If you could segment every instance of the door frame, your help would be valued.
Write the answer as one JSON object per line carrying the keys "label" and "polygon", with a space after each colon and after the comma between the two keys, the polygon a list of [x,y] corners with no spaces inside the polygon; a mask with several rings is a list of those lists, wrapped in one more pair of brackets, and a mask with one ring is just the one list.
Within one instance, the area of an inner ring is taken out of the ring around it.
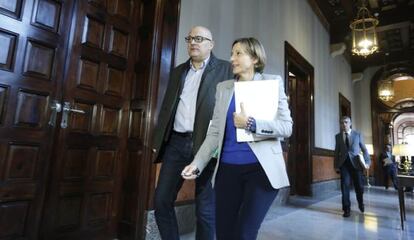
{"label": "door frame", "polygon": [[[124,212],[120,215],[118,236],[122,239],[144,239],[148,233],[147,224],[152,220],[149,220],[148,212],[153,208],[153,197],[155,189],[156,177],[156,164],[153,163],[151,146],[152,142],[152,133],[154,129],[156,121],[157,109],[161,92],[166,89],[168,83],[170,72],[174,66],[176,43],[178,32],[180,6],[181,0],[159,0],[157,1],[141,1],[143,12],[141,21],[141,25],[137,27],[139,46],[136,53],[137,62],[135,83],[141,78],[150,79],[145,90],[147,96],[145,100],[135,96],[131,99],[131,107],[130,112],[138,111],[143,108],[143,118],[141,123],[142,139],[128,137],[128,146],[129,162],[136,161],[137,155],[139,161],[134,165],[126,164],[123,176],[123,184],[124,188],[123,193],[130,192],[131,196],[134,201],[121,201],[120,204],[124,206],[124,209],[133,209],[133,212],[127,214]],[[139,91],[135,86],[133,92]]]}
{"label": "door frame", "polygon": [[[291,155],[297,155],[295,154],[288,154],[288,163],[295,163],[295,170],[290,170],[289,174],[294,178],[294,183],[293,190],[296,194],[306,196],[312,196],[312,190],[311,186],[313,181],[313,174],[312,153],[315,147],[314,142],[314,68],[289,42],[285,41],[284,47],[285,51],[285,60],[284,64],[285,70],[285,90],[287,94],[289,91],[289,72],[300,73],[297,75],[305,76],[301,81],[306,81],[307,89],[308,101],[307,103],[309,112],[306,126],[299,126],[294,122],[294,127],[302,130],[300,131],[307,130],[304,138],[307,138],[307,145],[305,149],[305,161],[301,162],[300,168],[306,171],[300,173],[305,177],[298,179],[296,160],[291,158]],[[302,191],[297,191],[296,186],[300,184],[304,186]],[[295,142],[291,142],[288,144],[296,144]]]}
{"label": "door frame", "polygon": [[338,95],[339,95],[338,100],[339,98],[339,118],[340,120],[343,116],[347,116],[351,118],[352,120],[351,111],[351,102],[344,96],[339,92]]}

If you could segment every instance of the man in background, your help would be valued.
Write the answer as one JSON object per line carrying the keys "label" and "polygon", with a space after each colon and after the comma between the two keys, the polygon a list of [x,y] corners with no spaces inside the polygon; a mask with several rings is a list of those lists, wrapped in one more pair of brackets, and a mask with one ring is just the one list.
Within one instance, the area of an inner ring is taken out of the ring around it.
{"label": "man in background", "polygon": [[340,125],[341,131],[335,137],[335,146],[334,167],[337,173],[340,173],[341,179],[342,204],[343,212],[343,217],[349,217],[351,209],[350,192],[351,178],[355,189],[359,209],[362,213],[364,212],[363,191],[363,175],[364,167],[361,165],[358,154],[362,151],[366,165],[370,165],[370,158],[362,137],[360,133],[352,129],[351,128],[352,124],[350,116],[343,116],[340,121]]}
{"label": "man in background", "polygon": [[395,160],[395,158],[392,154],[392,148],[391,144],[386,144],[384,148],[384,152],[381,153],[379,159],[380,159],[380,163],[383,168],[384,178],[384,184],[386,189],[388,189],[388,186],[389,178],[391,178],[393,185],[396,190],[398,189],[397,170],[397,164]]}

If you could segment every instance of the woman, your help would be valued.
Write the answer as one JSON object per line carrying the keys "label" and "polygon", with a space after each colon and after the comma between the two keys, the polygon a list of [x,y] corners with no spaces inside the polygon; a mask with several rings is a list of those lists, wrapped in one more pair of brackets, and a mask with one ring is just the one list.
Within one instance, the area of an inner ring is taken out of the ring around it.
{"label": "woman", "polygon": [[[266,214],[277,194],[278,189],[289,185],[285,164],[279,138],[290,137],[292,130],[292,121],[281,77],[262,74],[266,59],[265,52],[260,42],[254,38],[243,38],[235,40],[232,46],[231,61],[236,79],[222,82],[217,85],[216,100],[212,122],[207,134],[206,138],[191,164],[185,167],[182,173],[184,179],[194,179],[206,166],[214,152],[218,152],[218,159],[215,172],[212,179],[216,194],[216,228],[218,240],[227,240],[256,239],[259,228]],[[273,121],[257,119],[253,116],[246,116],[243,110],[239,113],[235,113],[234,86],[234,81],[252,81],[276,78],[279,82],[279,90],[278,111]],[[255,134],[270,137],[262,141],[238,143],[236,139],[236,128],[243,128]]]}

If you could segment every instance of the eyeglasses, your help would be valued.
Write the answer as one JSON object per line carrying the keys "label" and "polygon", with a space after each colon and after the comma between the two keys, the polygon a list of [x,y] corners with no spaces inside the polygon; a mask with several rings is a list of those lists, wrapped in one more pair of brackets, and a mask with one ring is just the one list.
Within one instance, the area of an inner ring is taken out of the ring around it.
{"label": "eyeglasses", "polygon": [[199,36],[189,36],[185,37],[185,42],[187,43],[191,43],[192,41],[193,39],[194,41],[194,42],[198,43],[202,43],[205,40],[211,41],[211,39],[205,37]]}

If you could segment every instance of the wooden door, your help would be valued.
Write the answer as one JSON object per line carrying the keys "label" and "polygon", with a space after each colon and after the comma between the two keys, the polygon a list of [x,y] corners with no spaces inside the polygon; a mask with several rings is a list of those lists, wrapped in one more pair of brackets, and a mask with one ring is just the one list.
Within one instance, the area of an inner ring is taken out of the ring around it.
{"label": "wooden door", "polygon": [[340,121],[343,116],[347,116],[351,118],[352,120],[351,109],[351,104],[349,100],[344,96],[340,93],[339,94],[339,120],[340,118]]}
{"label": "wooden door", "polygon": [[289,76],[288,83],[289,104],[294,125],[292,134],[289,140],[289,154],[288,169],[291,186],[290,194],[310,195],[310,181],[308,173],[309,171],[309,154],[310,150],[309,147],[310,143],[309,134],[310,131],[309,126],[310,113],[309,92],[307,81],[305,76],[300,75],[296,70],[295,75]]}
{"label": "wooden door", "polygon": [[134,66],[136,36],[138,19],[136,17],[139,12],[134,1],[126,0],[86,0],[76,2],[70,39],[70,51],[68,56],[67,69],[63,93],[63,103],[69,103],[71,108],[80,110],[85,113],[69,112],[67,122],[67,128],[61,128],[56,139],[55,151],[52,158],[52,172],[46,210],[44,220],[44,239],[113,239],[116,235],[119,210],[120,186],[122,171],[122,165],[126,157],[130,99]]}
{"label": "wooden door", "polygon": [[285,67],[287,87],[287,91],[289,95],[289,104],[292,111],[292,118],[294,123],[292,135],[289,140],[288,167],[288,172],[291,183],[292,194],[304,195],[309,196],[312,194],[311,186],[312,182],[312,148],[314,148],[313,97],[313,86],[314,70],[311,64],[304,59],[288,42],[285,42]]}
{"label": "wooden door", "polygon": [[311,115],[309,82],[308,77],[297,73],[296,82],[296,103],[295,110],[296,112],[294,120],[295,148],[296,151],[294,155],[295,157],[295,189],[297,194],[311,196],[311,191],[310,186],[312,182],[311,167],[310,145],[310,134],[312,126],[310,124]]}
{"label": "wooden door", "polygon": [[60,98],[59,91],[63,77],[65,55],[67,48],[67,35],[66,27],[70,24],[72,1],[36,0],[0,0],[0,239],[37,239],[47,182],[47,176],[52,148],[52,142],[55,131],[48,123],[51,111],[50,107],[53,100]]}

